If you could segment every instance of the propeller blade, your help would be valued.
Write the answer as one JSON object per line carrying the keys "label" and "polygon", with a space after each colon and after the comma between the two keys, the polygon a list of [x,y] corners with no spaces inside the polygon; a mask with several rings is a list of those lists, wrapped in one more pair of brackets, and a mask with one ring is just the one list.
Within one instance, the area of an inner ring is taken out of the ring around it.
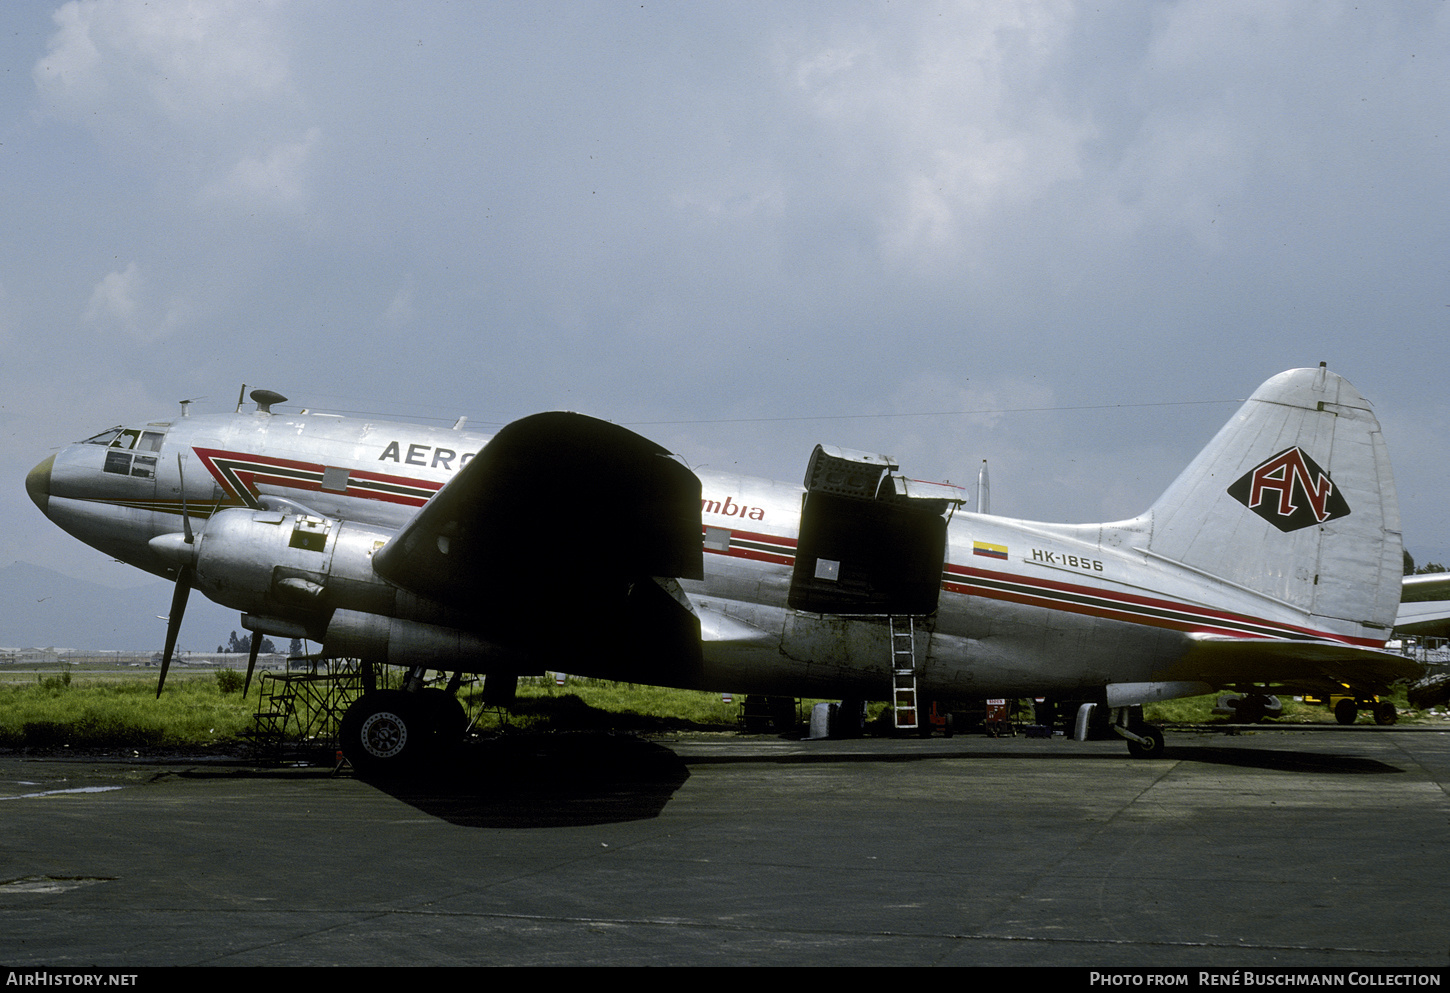
{"label": "propeller blade", "polygon": [[259,648],[263,637],[260,631],[253,631],[251,634],[248,664],[244,684],[243,697],[246,697],[259,652]]}
{"label": "propeller blade", "polygon": [[180,569],[172,600],[170,612],[168,616],[166,639],[156,698],[160,697],[173,654],[193,578],[193,568],[187,564]]}

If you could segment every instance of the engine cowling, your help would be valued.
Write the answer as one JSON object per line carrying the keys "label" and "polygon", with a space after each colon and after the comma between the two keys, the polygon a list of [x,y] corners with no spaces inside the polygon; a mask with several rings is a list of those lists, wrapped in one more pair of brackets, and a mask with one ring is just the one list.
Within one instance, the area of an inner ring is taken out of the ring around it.
{"label": "engine cowling", "polygon": [[290,635],[300,629],[308,638],[322,643],[327,654],[392,664],[456,668],[460,659],[503,659],[499,650],[489,642],[462,629],[460,613],[405,591],[378,576],[372,569],[372,556],[393,537],[390,529],[313,515],[275,510],[235,508],[215,513],[190,543],[182,534],[163,535],[150,543],[160,555],[192,569],[193,585],[214,601],[245,613],[253,630]]}
{"label": "engine cowling", "polygon": [[359,658],[376,663],[442,669],[463,669],[471,671],[522,671],[525,667],[523,658],[492,642],[457,628],[339,608],[333,613],[325,634],[325,644],[328,654],[340,657]]}

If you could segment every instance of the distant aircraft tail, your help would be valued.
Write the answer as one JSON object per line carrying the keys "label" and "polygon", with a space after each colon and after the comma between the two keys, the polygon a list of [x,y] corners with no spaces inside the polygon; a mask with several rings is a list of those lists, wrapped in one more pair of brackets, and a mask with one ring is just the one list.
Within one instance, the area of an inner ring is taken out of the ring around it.
{"label": "distant aircraft tail", "polygon": [[1371,407],[1349,382],[1323,367],[1282,372],[1261,386],[1143,517],[1133,523],[1133,530],[1148,529],[1147,552],[1277,600],[1310,614],[1315,627],[1347,636],[1384,640],[1394,622],[1401,592],[1402,545],[1396,493],[1386,447]]}

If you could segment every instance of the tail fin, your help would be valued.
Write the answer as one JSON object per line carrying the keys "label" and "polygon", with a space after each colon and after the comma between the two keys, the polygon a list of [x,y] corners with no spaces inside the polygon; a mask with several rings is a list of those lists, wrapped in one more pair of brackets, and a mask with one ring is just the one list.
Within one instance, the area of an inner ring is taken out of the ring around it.
{"label": "tail fin", "polygon": [[1346,380],[1323,367],[1287,371],[1262,385],[1138,523],[1150,526],[1148,552],[1271,597],[1313,616],[1317,627],[1346,635],[1384,640],[1396,617],[1403,569],[1399,512],[1391,469],[1380,428],[1368,402]]}

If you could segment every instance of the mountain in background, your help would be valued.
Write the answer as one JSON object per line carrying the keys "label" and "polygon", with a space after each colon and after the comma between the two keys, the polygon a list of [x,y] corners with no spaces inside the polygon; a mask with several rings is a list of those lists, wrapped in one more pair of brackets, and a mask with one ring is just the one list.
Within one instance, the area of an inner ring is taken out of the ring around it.
{"label": "mountain in background", "polygon": [[[119,589],[76,579],[33,564],[16,562],[0,570],[0,647],[138,651],[161,651],[164,645],[166,622],[173,586],[161,579],[130,589]],[[230,633],[237,630],[244,637],[238,612],[216,605],[194,591],[188,602],[178,642],[178,650],[211,651],[228,642]]]}

